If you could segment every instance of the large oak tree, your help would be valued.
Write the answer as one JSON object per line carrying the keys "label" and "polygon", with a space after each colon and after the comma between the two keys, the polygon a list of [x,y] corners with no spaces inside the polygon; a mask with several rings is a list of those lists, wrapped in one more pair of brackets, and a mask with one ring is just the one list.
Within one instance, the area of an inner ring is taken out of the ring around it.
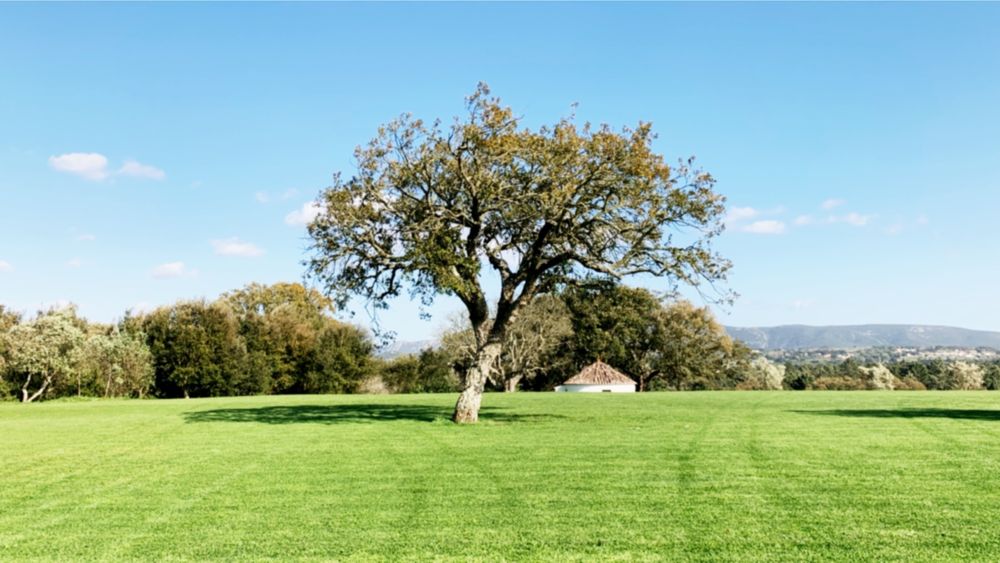
{"label": "large oak tree", "polygon": [[[723,279],[730,264],[710,249],[710,240],[722,230],[723,198],[713,191],[714,179],[707,173],[692,169],[690,160],[672,168],[651,146],[655,138],[648,123],[617,131],[607,126],[578,125],[570,117],[532,131],[482,83],[467,101],[468,114],[445,127],[440,122],[426,123],[407,115],[379,128],[375,138],[355,152],[357,171],[348,179],[338,173],[320,199],[321,212],[308,227],[313,244],[308,269],[340,306],[357,294],[379,308],[406,289],[429,304],[438,293],[456,295],[465,306],[476,340],[475,362],[465,375],[453,417],[456,422],[476,422],[486,378],[499,353],[507,329],[522,307],[536,295],[594,274],[616,279],[639,274],[661,277],[669,283],[699,284]],[[483,284],[483,268],[491,268],[501,279],[493,319]]]}

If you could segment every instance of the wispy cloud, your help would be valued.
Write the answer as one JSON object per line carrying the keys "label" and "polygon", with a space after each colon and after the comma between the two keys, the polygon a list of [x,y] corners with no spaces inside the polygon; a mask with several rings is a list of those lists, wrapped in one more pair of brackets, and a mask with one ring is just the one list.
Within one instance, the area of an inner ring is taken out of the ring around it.
{"label": "wispy cloud", "polygon": [[256,191],[253,198],[259,203],[265,204],[274,201],[285,201],[294,197],[300,192],[294,188],[290,188],[280,192],[270,193],[266,191]]}
{"label": "wispy cloud", "polygon": [[846,204],[846,200],[832,198],[824,201],[821,205],[822,209],[827,210],[831,210],[842,206]]}
{"label": "wispy cloud", "polygon": [[117,171],[113,172],[109,169],[109,160],[105,155],[98,153],[73,152],[49,157],[48,162],[51,168],[61,172],[75,175],[91,181],[102,181],[114,176],[123,176],[162,181],[167,177],[162,169],[133,160],[127,160]]}
{"label": "wispy cloud", "polygon": [[184,263],[179,261],[161,264],[153,268],[151,272],[152,277],[159,279],[167,279],[184,277],[197,275],[197,271],[186,267]]}
{"label": "wispy cloud", "polygon": [[3,260],[0,260],[0,273],[3,273],[10,272],[14,271],[14,267],[8,262]]}
{"label": "wispy cloud", "polygon": [[260,256],[264,254],[264,250],[249,242],[243,241],[236,237],[209,241],[214,249],[215,254],[225,256],[254,257]]}
{"label": "wispy cloud", "polygon": [[145,164],[132,160],[127,160],[117,173],[119,175],[161,181],[166,178],[166,173],[160,168],[150,165]]}
{"label": "wispy cloud", "polygon": [[794,219],[793,223],[797,226],[805,226],[813,224],[816,220],[810,215],[800,215]]}
{"label": "wispy cloud", "polygon": [[778,235],[786,233],[786,226],[784,222],[777,220],[761,220],[750,223],[740,229],[744,232],[758,234]]}
{"label": "wispy cloud", "polygon": [[91,242],[97,239],[96,235],[85,233],[77,236],[76,239],[77,241],[86,242]]}
{"label": "wispy cloud", "polygon": [[828,217],[827,222],[830,223],[842,223],[857,227],[863,227],[868,225],[877,216],[873,215],[865,215],[855,212],[851,212],[843,215],[832,215]]}
{"label": "wispy cloud", "polygon": [[75,257],[67,261],[66,266],[70,268],[79,268],[83,265],[83,261],[77,257]]}
{"label": "wispy cloud", "polygon": [[110,175],[107,169],[108,160],[104,155],[97,153],[68,153],[56,156],[50,156],[48,160],[49,166],[58,171],[75,175],[93,181],[100,181],[105,179]]}
{"label": "wispy cloud", "polygon": [[736,207],[729,209],[724,218],[724,221],[727,225],[754,218],[759,215],[759,211],[752,207]]}
{"label": "wispy cloud", "polygon": [[288,213],[285,217],[285,223],[294,226],[303,226],[312,222],[319,214],[322,210],[322,206],[313,200],[304,204],[301,208]]}

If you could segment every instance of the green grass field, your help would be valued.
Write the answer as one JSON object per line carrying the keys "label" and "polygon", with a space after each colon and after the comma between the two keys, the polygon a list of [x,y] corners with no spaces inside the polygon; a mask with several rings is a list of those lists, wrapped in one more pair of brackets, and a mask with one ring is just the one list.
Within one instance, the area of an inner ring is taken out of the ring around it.
{"label": "green grass field", "polygon": [[706,392],[629,395],[525,394],[486,396],[482,424],[462,428],[447,422],[454,396],[306,396],[164,401],[106,401],[0,405],[0,560],[158,559],[290,559],[741,560],[1000,560],[1000,395],[986,392]]}

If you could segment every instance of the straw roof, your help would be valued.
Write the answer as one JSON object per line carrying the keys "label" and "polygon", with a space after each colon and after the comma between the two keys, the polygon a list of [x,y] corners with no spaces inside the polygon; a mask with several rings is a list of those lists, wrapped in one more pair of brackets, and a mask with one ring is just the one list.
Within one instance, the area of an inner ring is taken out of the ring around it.
{"label": "straw roof", "polygon": [[636,382],[611,366],[599,360],[584,368],[576,375],[564,382],[564,384],[596,385],[619,384],[630,384],[634,385]]}

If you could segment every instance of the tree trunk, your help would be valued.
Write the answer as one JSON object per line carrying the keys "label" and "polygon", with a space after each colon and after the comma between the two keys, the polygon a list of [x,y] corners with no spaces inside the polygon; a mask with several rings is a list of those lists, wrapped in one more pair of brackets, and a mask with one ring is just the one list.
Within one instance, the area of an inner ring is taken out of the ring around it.
{"label": "tree trunk", "polygon": [[518,386],[519,382],[523,379],[523,376],[519,375],[511,377],[504,382],[504,392],[515,392],[518,390]]}
{"label": "tree trunk", "polygon": [[22,392],[22,403],[27,403],[29,395],[28,391],[32,377],[30,373],[26,376],[26,380],[21,390]]}
{"label": "tree trunk", "polygon": [[[44,393],[51,382],[52,378],[50,377],[44,378],[42,386],[31,396],[28,395],[28,383],[26,383],[24,388],[22,388],[22,402],[27,403],[32,402]],[[30,376],[28,381],[30,383]]]}
{"label": "tree trunk", "polygon": [[456,404],[452,420],[457,423],[476,423],[478,419],[482,396],[488,375],[500,353],[501,347],[501,342],[488,342],[477,350],[475,360],[471,368],[467,371],[459,398]]}

